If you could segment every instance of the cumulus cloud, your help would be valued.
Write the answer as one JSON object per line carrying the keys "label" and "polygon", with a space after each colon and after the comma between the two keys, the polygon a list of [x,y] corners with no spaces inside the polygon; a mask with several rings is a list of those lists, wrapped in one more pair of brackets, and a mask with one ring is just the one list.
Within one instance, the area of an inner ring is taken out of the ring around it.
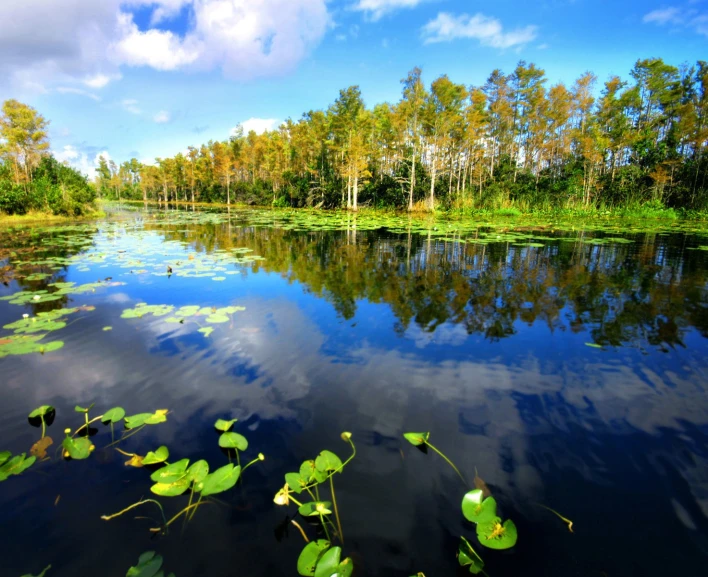
{"label": "cumulus cloud", "polygon": [[99,159],[102,157],[109,161],[111,160],[109,153],[105,150],[95,153],[95,148],[91,147],[83,147],[75,145],[65,145],[62,149],[53,151],[53,155],[58,161],[69,165],[75,168],[90,179],[93,179],[96,175],[96,168],[99,163]]}
{"label": "cumulus cloud", "polygon": [[437,17],[426,24],[421,31],[426,44],[452,41],[456,39],[476,39],[483,45],[501,49],[505,49],[524,45],[534,40],[537,36],[537,27],[531,25],[506,31],[498,19],[479,13],[471,16],[467,14],[454,15],[449,13],[441,12]]}
{"label": "cumulus cloud", "polygon": [[704,13],[692,7],[678,7],[674,6],[665,8],[654,10],[646,14],[642,19],[644,23],[662,26],[672,26],[675,28],[691,30],[701,35],[708,36],[708,13]]}
{"label": "cumulus cloud", "polygon": [[[140,0],[65,0],[61,10],[56,10],[55,0],[24,0],[20,2],[0,2],[0,84],[5,81],[41,92],[48,86],[73,84],[98,89],[121,77],[121,68],[127,66],[143,66],[166,71],[182,69],[204,70],[221,69],[226,76],[239,79],[278,74],[291,69],[321,41],[330,23],[326,0]],[[169,29],[169,21],[185,9],[190,11],[188,28],[178,33]],[[145,29],[137,27],[132,11],[137,8],[151,10],[151,24]]]}
{"label": "cumulus cloud", "polygon": [[171,118],[171,116],[169,112],[163,110],[154,115],[153,120],[155,123],[162,124],[170,122]]}
{"label": "cumulus cloud", "polygon": [[352,8],[357,11],[365,12],[374,21],[387,14],[403,8],[414,8],[426,0],[359,0]]}
{"label": "cumulus cloud", "polygon": [[258,134],[268,131],[274,130],[278,125],[278,119],[249,118],[249,119],[238,125],[230,130],[230,135],[234,136],[238,134],[242,131],[243,134],[247,134],[252,131]]}

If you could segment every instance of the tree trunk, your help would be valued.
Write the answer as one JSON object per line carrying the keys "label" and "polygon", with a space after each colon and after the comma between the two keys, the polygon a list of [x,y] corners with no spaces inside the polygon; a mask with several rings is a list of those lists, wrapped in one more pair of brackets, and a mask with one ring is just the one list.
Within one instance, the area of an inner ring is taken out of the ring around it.
{"label": "tree trunk", "polygon": [[353,188],[353,200],[352,209],[355,213],[358,209],[358,175],[354,175]]}

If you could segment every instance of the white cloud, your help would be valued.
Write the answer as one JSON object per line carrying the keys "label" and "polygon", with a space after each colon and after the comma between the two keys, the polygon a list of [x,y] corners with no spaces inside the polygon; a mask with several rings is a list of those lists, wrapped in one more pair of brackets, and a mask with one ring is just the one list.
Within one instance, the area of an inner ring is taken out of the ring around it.
{"label": "white cloud", "polygon": [[688,29],[705,36],[708,36],[708,14],[702,13],[695,8],[683,7],[668,7],[649,12],[642,19],[644,23],[653,24],[660,26],[671,26]]}
{"label": "white cloud", "polygon": [[153,121],[156,123],[161,124],[170,122],[171,118],[170,112],[162,110],[164,111],[160,111],[153,117]]}
{"label": "white cloud", "polygon": [[53,151],[54,157],[60,162],[68,164],[86,176],[90,179],[94,178],[96,174],[96,168],[98,165],[100,157],[104,157],[108,162],[112,159],[107,151],[99,152],[93,156],[88,152],[79,149],[73,145],[65,145],[60,151]]}
{"label": "white cloud", "polygon": [[[331,23],[325,0],[64,0],[61,11],[56,9],[56,0],[0,1],[0,84],[7,83],[41,92],[58,85],[69,86],[73,83],[80,83],[89,88],[98,89],[121,77],[120,68],[126,66],[146,66],[160,70],[194,69],[201,70],[221,69],[226,76],[239,79],[279,74],[293,69],[321,40]],[[188,28],[182,35],[154,26],[179,14],[185,7],[191,11]],[[137,7],[151,10],[151,25],[144,29],[138,28],[129,9]]]}
{"label": "white cloud", "polygon": [[67,87],[61,86],[56,89],[56,91],[61,94],[72,94],[79,95],[87,97],[96,101],[100,101],[102,99],[96,95],[85,90],[73,87]]}
{"label": "white cloud", "polygon": [[230,135],[232,136],[236,135],[241,128],[243,129],[243,134],[248,134],[251,130],[258,134],[268,131],[274,130],[278,125],[279,121],[275,119],[250,118],[234,128],[230,131]]}
{"label": "white cloud", "polygon": [[451,41],[457,39],[466,38],[479,40],[482,45],[502,49],[521,46],[537,38],[537,27],[532,25],[508,31],[504,31],[503,25],[498,19],[479,13],[472,16],[465,14],[455,16],[449,13],[441,12],[436,18],[425,25],[422,30],[425,44]]}
{"label": "white cloud", "polygon": [[352,8],[357,11],[365,12],[374,21],[387,14],[402,8],[414,8],[426,0],[359,0]]}
{"label": "white cloud", "polygon": [[136,99],[126,99],[121,102],[122,107],[127,111],[133,114],[138,115],[142,113],[142,110],[137,106],[138,102]]}

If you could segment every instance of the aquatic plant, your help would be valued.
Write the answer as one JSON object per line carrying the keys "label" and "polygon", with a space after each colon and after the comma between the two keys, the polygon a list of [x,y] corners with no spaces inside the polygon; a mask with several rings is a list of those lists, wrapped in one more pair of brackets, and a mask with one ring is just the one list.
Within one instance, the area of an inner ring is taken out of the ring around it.
{"label": "aquatic plant", "polygon": [[0,454],[0,482],[7,480],[11,476],[20,474],[33,465],[36,460],[35,456],[26,457],[26,453],[14,456],[8,451],[2,451]]}
{"label": "aquatic plant", "polygon": [[[163,577],[164,573],[162,570],[163,560],[162,556],[158,555],[153,551],[149,551],[140,555],[138,562],[135,566],[130,567],[126,574],[126,577]],[[175,573],[171,573],[167,574],[167,577],[175,577]]]}
{"label": "aquatic plant", "polygon": [[[293,520],[291,521],[300,531],[306,543],[298,559],[297,565],[298,573],[304,577],[349,577],[353,570],[353,561],[349,558],[341,559],[342,547],[332,545],[332,535],[338,538],[342,545],[344,541],[341,520],[338,509],[334,484],[334,474],[342,472],[344,468],[356,455],[356,449],[350,432],[342,432],[341,439],[351,445],[352,453],[344,462],[333,452],[324,449],[314,460],[304,460],[298,472],[285,473],[285,484],[274,497],[274,501],[277,505],[286,506],[292,502],[298,505],[298,513],[303,517],[318,518],[326,539],[310,541],[301,526]],[[320,494],[320,485],[325,487],[328,481],[331,501],[324,501]],[[305,491],[313,500],[302,504],[292,493],[301,495]],[[329,518],[334,513],[336,524]]]}
{"label": "aquatic plant", "polygon": [[30,422],[37,419],[41,420],[42,434],[42,438],[44,438],[46,433],[46,426],[51,424],[53,422],[56,412],[55,408],[50,405],[42,405],[31,412],[28,416]]}
{"label": "aquatic plant", "polygon": [[425,432],[421,433],[417,432],[408,432],[403,435],[405,439],[413,445],[419,447],[425,446],[430,448],[443,458],[455,471],[463,482],[467,484],[463,476],[451,460],[438,449],[429,442],[430,432]]}
{"label": "aquatic plant", "polygon": [[26,574],[20,577],[45,577],[46,573],[53,567],[51,565],[47,565],[37,576],[30,574]]}

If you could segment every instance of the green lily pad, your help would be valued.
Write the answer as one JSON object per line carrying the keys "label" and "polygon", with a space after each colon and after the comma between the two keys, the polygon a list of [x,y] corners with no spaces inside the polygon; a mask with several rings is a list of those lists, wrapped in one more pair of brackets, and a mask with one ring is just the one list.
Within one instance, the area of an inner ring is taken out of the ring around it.
{"label": "green lily pad", "polygon": [[164,422],[166,422],[166,416],[168,412],[165,408],[152,413],[143,413],[131,416],[125,416],[125,425],[127,429],[132,429],[144,425],[152,425]]}
{"label": "green lily pad", "polygon": [[78,460],[85,459],[89,457],[94,447],[89,438],[83,437],[76,438],[66,437],[62,443],[64,449],[71,459]]}
{"label": "green lily pad", "polygon": [[217,323],[224,323],[229,321],[229,317],[225,315],[217,314],[211,314],[206,318],[206,322],[214,324]]}
{"label": "green lily pad", "polygon": [[314,577],[317,564],[322,555],[330,548],[330,542],[326,540],[317,540],[309,543],[305,546],[298,557],[297,566],[298,574],[304,577]]}
{"label": "green lily pad", "polygon": [[116,423],[122,420],[125,416],[125,410],[121,407],[114,407],[103,414],[101,421],[105,424],[112,423]]}
{"label": "green lily pad", "polygon": [[248,446],[248,442],[246,438],[238,433],[232,432],[226,432],[219,436],[219,446],[223,448],[238,449],[236,450],[245,451]]}
{"label": "green lily pad", "polygon": [[515,545],[518,537],[516,527],[512,520],[507,520],[502,524],[498,517],[488,521],[477,525],[477,534],[480,544],[488,548],[500,550],[511,548]]}
{"label": "green lily pad", "polygon": [[409,442],[415,446],[419,446],[424,444],[428,441],[430,434],[429,432],[424,432],[420,433],[416,432],[408,432],[403,435]]}
{"label": "green lily pad", "polygon": [[11,456],[11,452],[9,451],[3,451],[1,452],[0,453],[0,466],[2,466],[5,462],[9,460]]}
{"label": "green lily pad", "polygon": [[35,456],[26,457],[26,452],[11,458],[5,462],[0,468],[0,481],[4,481],[11,476],[20,474],[29,468],[36,460]]}
{"label": "green lily pad", "polygon": [[335,574],[333,574],[337,577],[351,577],[354,569],[354,564],[351,558],[347,557],[340,563]]}
{"label": "green lily pad", "polygon": [[315,516],[331,514],[332,503],[327,501],[319,501],[315,502],[311,502],[305,503],[298,508],[299,513],[303,516]]}
{"label": "green lily pad", "polygon": [[143,459],[143,465],[149,465],[156,464],[164,462],[168,459],[169,455],[169,449],[165,446],[160,446],[156,451],[152,452],[148,452]]}
{"label": "green lily pad", "polygon": [[162,566],[163,562],[163,558],[155,553],[153,550],[140,555],[137,565],[130,568],[126,574],[126,577],[156,577]]}
{"label": "green lily pad", "polygon": [[197,489],[203,497],[224,492],[232,488],[237,482],[240,476],[241,471],[241,467],[230,464],[224,466],[209,474],[202,482],[197,485]]}
{"label": "green lily pad", "polygon": [[197,330],[199,332],[205,335],[205,337],[209,337],[214,331],[214,327],[203,327]]}
{"label": "green lily pad", "polygon": [[299,494],[304,490],[304,486],[308,484],[305,482],[299,473],[290,472],[285,474],[285,480],[289,487],[294,493]]}
{"label": "green lily pad", "polygon": [[341,553],[341,547],[336,546],[330,548],[321,556],[317,562],[314,577],[331,577],[336,574],[340,563]]}
{"label": "green lily pad", "polygon": [[150,479],[156,483],[168,484],[173,483],[181,479],[186,477],[186,471],[190,460],[186,458],[163,467],[152,473]]}
{"label": "green lily pad", "polygon": [[187,477],[191,482],[195,484],[202,483],[207,476],[209,472],[209,466],[206,460],[199,460],[192,464],[187,471]]}
{"label": "green lily pad", "polygon": [[28,417],[31,419],[41,417],[45,417],[46,415],[55,411],[54,407],[50,405],[43,405],[36,409],[31,412]]}
{"label": "green lily pad", "polygon": [[338,470],[342,468],[342,462],[338,456],[330,451],[324,450],[318,456],[315,461],[316,470],[323,472],[328,472]]}
{"label": "green lily pad", "polygon": [[484,499],[484,492],[480,489],[475,489],[465,494],[463,498],[461,507],[464,517],[469,521],[476,523],[484,523],[496,518],[496,511],[497,505],[495,500],[492,496]]}
{"label": "green lily pad", "polygon": [[214,427],[218,430],[224,432],[228,431],[238,419],[227,420],[219,419],[215,422]]}
{"label": "green lily pad", "polygon": [[87,413],[92,409],[95,404],[96,403],[92,403],[90,406],[85,408],[77,405],[74,410],[78,413]]}
{"label": "green lily pad", "polygon": [[468,566],[471,574],[478,574],[483,570],[484,562],[472,547],[470,543],[462,536],[458,549],[458,564],[463,567]]}
{"label": "green lily pad", "polygon": [[150,490],[154,493],[161,496],[169,497],[181,495],[188,490],[191,484],[191,480],[185,475],[184,476],[168,483],[157,483],[151,486]]}

